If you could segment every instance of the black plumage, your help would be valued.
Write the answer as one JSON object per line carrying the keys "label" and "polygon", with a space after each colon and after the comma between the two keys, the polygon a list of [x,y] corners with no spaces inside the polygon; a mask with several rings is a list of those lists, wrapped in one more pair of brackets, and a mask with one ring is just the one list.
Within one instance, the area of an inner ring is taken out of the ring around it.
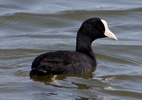
{"label": "black plumage", "polygon": [[32,64],[32,69],[30,73],[30,75],[48,75],[53,74],[51,75],[60,74],[81,74],[89,72],[95,69],[96,63],[96,58],[91,47],[92,42],[96,39],[98,38],[102,38],[107,36],[114,39],[117,39],[113,33],[114,36],[109,36],[105,34],[106,30],[107,26],[105,21],[98,18],[91,18],[85,21],[84,21],[77,33],[76,44],[76,51],[60,51],[50,52],[42,54],[35,58]]}

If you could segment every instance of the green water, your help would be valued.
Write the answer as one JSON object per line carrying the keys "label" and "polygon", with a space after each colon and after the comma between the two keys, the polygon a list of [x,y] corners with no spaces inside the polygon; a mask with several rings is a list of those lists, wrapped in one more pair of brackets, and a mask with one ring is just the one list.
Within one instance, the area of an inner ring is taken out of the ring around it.
{"label": "green water", "polygon": [[[130,0],[126,1],[122,0],[117,1],[111,0],[87,0],[89,1],[81,0],[75,0],[71,1],[61,0],[31,0],[27,1],[21,0],[0,0],[0,69],[0,100],[141,100],[142,98],[142,33],[142,0]],[[34,58],[41,53],[58,50],[75,50],[76,34],[77,31],[83,21],[94,16],[104,19],[108,22],[110,30],[112,30],[116,35],[120,41],[115,41],[105,38],[94,41],[92,47],[97,58],[98,65],[95,71],[88,75],[59,75],[56,80],[59,84],[59,85],[52,81],[50,76],[42,77],[36,77],[32,79],[28,76],[31,69],[31,64]]]}

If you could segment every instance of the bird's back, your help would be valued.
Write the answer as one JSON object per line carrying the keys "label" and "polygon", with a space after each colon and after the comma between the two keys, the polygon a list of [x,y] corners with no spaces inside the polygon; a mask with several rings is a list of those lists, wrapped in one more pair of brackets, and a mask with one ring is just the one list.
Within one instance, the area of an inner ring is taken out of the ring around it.
{"label": "bird's back", "polygon": [[57,52],[52,52],[41,54],[40,56],[36,57],[32,64],[32,69],[31,74],[38,74],[36,75],[41,74],[41,75],[44,74],[48,74],[46,75],[53,74],[80,74],[89,72],[94,69],[94,68],[96,64],[94,60],[93,60],[88,56],[82,53],[77,52],[73,51],[55,51]]}

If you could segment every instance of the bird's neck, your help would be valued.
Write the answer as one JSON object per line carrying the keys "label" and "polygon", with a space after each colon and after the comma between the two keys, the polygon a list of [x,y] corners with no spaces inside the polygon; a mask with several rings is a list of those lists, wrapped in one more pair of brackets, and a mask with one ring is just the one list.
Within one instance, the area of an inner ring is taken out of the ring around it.
{"label": "bird's neck", "polygon": [[78,52],[83,53],[87,55],[95,61],[96,61],[95,54],[94,55],[93,51],[91,47],[91,43],[92,45],[93,40],[92,40],[88,37],[78,34],[77,36],[76,47],[76,52]]}

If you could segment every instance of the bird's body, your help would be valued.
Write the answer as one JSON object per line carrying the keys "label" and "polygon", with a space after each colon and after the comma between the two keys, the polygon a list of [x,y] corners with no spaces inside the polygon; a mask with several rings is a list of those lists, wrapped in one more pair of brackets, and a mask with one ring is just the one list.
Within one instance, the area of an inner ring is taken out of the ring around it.
{"label": "bird's body", "polygon": [[[97,61],[95,61],[86,55],[78,52],[72,51],[54,51],[56,52],[51,52],[43,54],[37,57],[34,61],[32,66],[33,68],[36,67],[36,71],[35,69],[34,73],[42,74],[40,75],[45,74],[55,74],[53,75],[58,74],[80,74],[89,72],[95,68],[96,62]],[[35,66],[40,65],[37,67]],[[36,73],[37,68],[38,70]],[[95,67],[92,67],[93,66]]]}
{"label": "bird's body", "polygon": [[33,75],[48,75],[53,74],[51,75],[62,74],[81,74],[85,73],[90,72],[95,69],[96,63],[96,58],[91,47],[92,42],[96,39],[99,38],[108,37],[117,40],[117,39],[113,33],[108,29],[106,21],[102,20],[98,18],[92,18],[83,22],[83,23],[78,31],[77,36],[76,47],[76,51],[60,51],[50,52],[42,54],[35,58],[35,59],[32,64],[32,69],[30,74]]}

